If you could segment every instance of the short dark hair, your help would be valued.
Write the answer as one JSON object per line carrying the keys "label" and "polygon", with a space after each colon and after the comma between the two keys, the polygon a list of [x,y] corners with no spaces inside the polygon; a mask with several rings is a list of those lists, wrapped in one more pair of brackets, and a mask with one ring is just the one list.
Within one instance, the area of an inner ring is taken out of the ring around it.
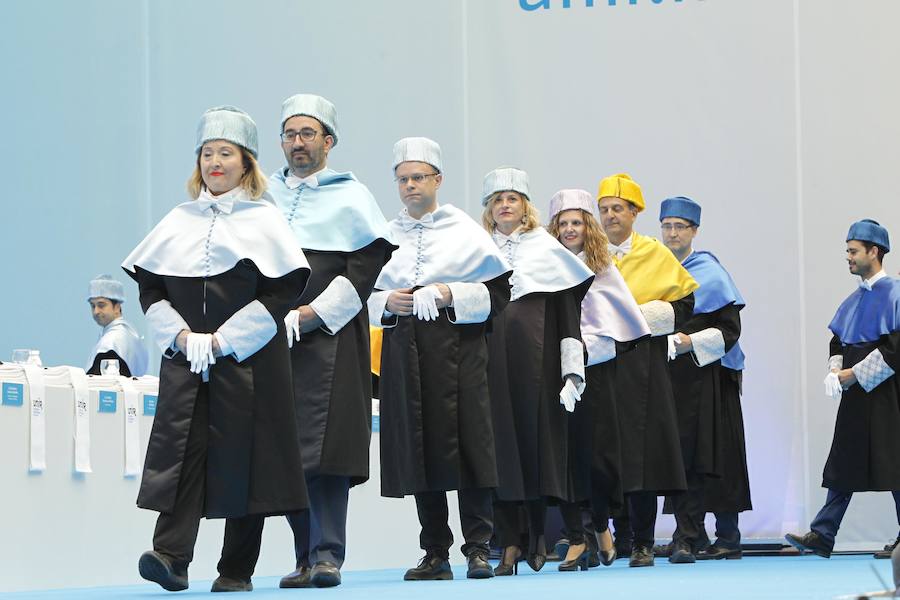
{"label": "short dark hair", "polygon": [[874,247],[877,249],[876,255],[879,262],[883,262],[884,256],[888,252],[884,247],[874,243],[865,241],[861,241],[867,252]]}

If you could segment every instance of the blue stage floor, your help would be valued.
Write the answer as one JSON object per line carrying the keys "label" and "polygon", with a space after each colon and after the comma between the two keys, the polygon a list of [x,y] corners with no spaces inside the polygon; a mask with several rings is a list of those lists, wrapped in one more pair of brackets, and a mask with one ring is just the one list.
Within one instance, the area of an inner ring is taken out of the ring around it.
{"label": "blue stage floor", "polygon": [[[550,600],[662,598],[669,600],[706,598],[710,600],[724,597],[730,600],[759,599],[823,599],[882,588],[871,569],[875,567],[886,581],[892,581],[890,561],[873,559],[871,555],[859,556],[837,556],[829,560],[811,556],[799,557],[748,557],[741,560],[705,562],[692,565],[672,565],[664,560],[657,560],[657,567],[629,569],[625,560],[619,560],[611,567],[598,567],[587,572],[558,573],[555,563],[548,563],[542,572],[534,573],[522,562],[519,575],[479,581],[465,580],[465,567],[454,567],[455,580],[444,582],[402,582],[403,570],[389,570],[345,572],[343,586],[328,589],[279,590],[277,577],[255,577],[252,598],[273,598],[308,597],[338,599],[343,598],[441,600],[466,597],[483,599],[530,598]],[[152,584],[120,587],[106,587],[11,593],[0,593],[0,599],[27,598],[65,598],[69,600],[108,598],[127,599],[208,597],[210,581],[193,581],[189,590],[175,594],[164,591]]]}

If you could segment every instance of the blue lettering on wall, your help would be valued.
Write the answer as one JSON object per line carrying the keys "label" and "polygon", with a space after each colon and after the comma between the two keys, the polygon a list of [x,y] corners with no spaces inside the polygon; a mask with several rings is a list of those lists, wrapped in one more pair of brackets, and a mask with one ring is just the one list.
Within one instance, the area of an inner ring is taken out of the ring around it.
{"label": "blue lettering on wall", "polygon": [[[550,9],[555,5],[565,9],[571,8],[573,3],[577,5],[582,5],[586,8],[593,8],[595,4],[595,0],[557,0],[555,3],[554,0],[518,0],[521,9],[527,11],[533,11],[541,9]],[[639,1],[645,4],[658,5],[665,3],[683,3],[685,0],[606,0],[606,6],[613,7],[619,5],[637,5]],[[598,3],[602,4],[602,0],[598,0]]]}

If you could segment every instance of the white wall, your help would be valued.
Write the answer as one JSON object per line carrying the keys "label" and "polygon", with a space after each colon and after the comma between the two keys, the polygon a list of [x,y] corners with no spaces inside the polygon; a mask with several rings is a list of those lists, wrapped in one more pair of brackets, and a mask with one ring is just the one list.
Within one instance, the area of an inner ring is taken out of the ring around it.
{"label": "white wall", "polygon": [[[834,0],[637,0],[637,5],[551,1],[549,9],[521,10],[518,0],[328,0],[278,0],[205,2],[88,0],[79,2],[14,0],[5,4],[0,30],[1,111],[10,138],[1,151],[7,171],[0,242],[4,287],[0,316],[0,360],[17,347],[39,347],[48,364],[81,364],[98,331],[87,314],[84,291],[91,275],[112,271],[151,225],[185,197],[184,182],[192,167],[195,124],[205,108],[230,103],[249,111],[260,127],[260,160],[268,172],[284,162],[277,142],[280,102],[299,90],[326,95],[338,105],[341,139],[330,160],[335,168],[352,170],[372,189],[388,216],[400,209],[390,172],[391,146],[400,136],[427,135],[442,143],[447,173],[441,198],[478,215],[481,176],[496,165],[515,164],[529,171],[541,210],[555,189],[577,186],[593,190],[602,176],[628,170],[643,186],[649,206],[636,225],[641,232],[655,234],[659,202],[668,195],[687,194],[705,206],[698,246],[714,251],[731,271],[747,300],[742,342],[748,355],[744,402],[755,510],[742,518],[747,537],[777,537],[785,531],[804,529],[825,495],[819,485],[837,408],[820,395],[828,320],[854,284],[843,263],[843,239],[850,221],[873,216],[900,237],[898,148],[900,84],[895,73],[900,41],[893,32],[900,10],[893,0],[858,2]],[[852,504],[839,542],[872,546],[896,535],[888,496],[869,494]],[[143,329],[133,285],[125,312]],[[355,531],[364,535],[373,521],[365,518]]]}

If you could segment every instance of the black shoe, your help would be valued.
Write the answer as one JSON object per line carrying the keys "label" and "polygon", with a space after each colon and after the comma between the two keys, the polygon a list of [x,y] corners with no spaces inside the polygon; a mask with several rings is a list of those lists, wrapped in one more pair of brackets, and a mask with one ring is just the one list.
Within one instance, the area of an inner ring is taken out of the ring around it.
{"label": "black shoe", "polygon": [[742,557],[742,550],[740,546],[734,547],[729,547],[723,544],[716,542],[703,551],[696,554],[696,560],[741,559]]}
{"label": "black shoe", "polygon": [[468,565],[467,578],[472,579],[481,579],[492,578],[495,574],[493,569],[487,559],[487,552],[479,550],[471,552],[467,558]]}
{"label": "black shoe", "polygon": [[874,553],[874,558],[879,559],[890,559],[894,550],[900,542],[900,536],[896,540],[891,543],[884,546],[883,550]]}
{"label": "black shoe", "polygon": [[673,543],[673,541],[671,553],[668,559],[670,563],[677,564],[690,564],[695,563],[696,558],[692,552],[690,546],[682,542]]}
{"label": "black shoe", "polygon": [[818,533],[811,531],[802,536],[798,536],[790,533],[785,535],[785,539],[802,554],[806,552],[812,552],[824,558],[830,558],[833,548],[833,544],[828,544]]}
{"label": "black shoe", "polygon": [[558,565],[558,570],[562,572],[569,571],[588,570],[588,560],[589,550],[585,549],[578,557],[572,560],[564,560]]}
{"label": "black shoe", "polygon": [[599,557],[600,563],[606,566],[610,566],[617,558],[617,551],[614,546],[613,549],[609,551],[601,550],[599,552]]}
{"label": "black shoe", "polygon": [[155,582],[168,591],[180,591],[188,589],[188,578],[186,569],[176,569],[168,558],[161,554],[154,551],[147,551],[141,555],[138,565],[141,577],[149,581]]}
{"label": "black shoe", "polygon": [[588,551],[588,557],[587,559],[589,568],[593,568],[599,566],[603,564],[598,550],[590,549]]}
{"label": "black shoe", "polygon": [[531,568],[536,572],[542,569],[546,562],[546,548],[544,535],[542,534],[532,539],[530,544],[528,556],[526,557],[526,561]]}
{"label": "black shoe", "polygon": [[249,592],[253,590],[252,582],[249,580],[238,579],[227,577],[221,575],[214,580],[210,592]]}
{"label": "black shoe", "polygon": [[630,557],[633,551],[633,544],[631,540],[625,540],[621,541],[617,540],[614,543],[614,548],[619,558],[625,558]]}
{"label": "black shoe", "polygon": [[[504,576],[517,575],[518,568],[518,564],[521,560],[521,549],[515,546],[511,546],[505,549],[500,562],[494,570],[494,576]],[[509,548],[515,548],[516,553],[515,557],[508,556],[508,552]]]}
{"label": "black shoe", "polygon": [[429,553],[427,553],[420,562],[418,566],[407,570],[404,576],[404,580],[409,581],[436,580],[453,580],[453,574],[449,564],[448,559]]}
{"label": "black shoe", "polygon": [[663,558],[671,556],[673,549],[673,543],[661,545],[653,545],[653,552],[654,556]]}
{"label": "black shoe", "polygon": [[648,567],[654,565],[654,556],[651,548],[643,546],[635,546],[630,556],[629,567]]}
{"label": "black shoe", "polygon": [[341,584],[341,574],[339,568],[333,563],[329,561],[320,561],[313,566],[310,573],[310,581],[314,587],[320,588],[333,587],[337,586]]}
{"label": "black shoe", "polygon": [[313,587],[310,579],[311,569],[309,566],[303,565],[281,579],[279,583],[279,588],[304,588]]}

